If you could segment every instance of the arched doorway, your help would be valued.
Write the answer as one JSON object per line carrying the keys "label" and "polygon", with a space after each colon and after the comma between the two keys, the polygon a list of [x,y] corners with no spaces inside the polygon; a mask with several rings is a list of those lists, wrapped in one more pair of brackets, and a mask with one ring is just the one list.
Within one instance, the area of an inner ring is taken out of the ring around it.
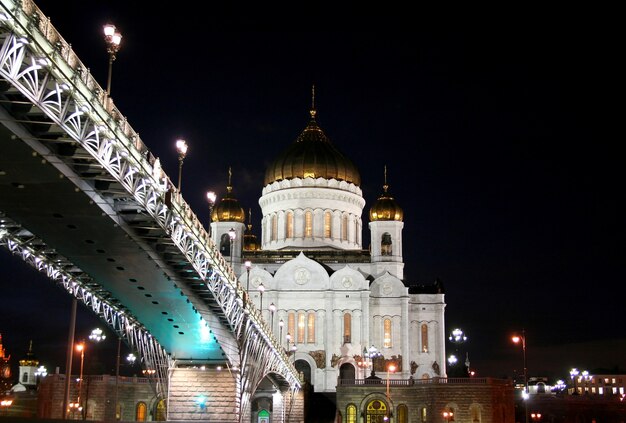
{"label": "arched doorway", "polygon": [[306,360],[296,360],[295,365],[295,367],[303,382],[307,383],[307,384],[311,385],[311,368],[309,364]]}

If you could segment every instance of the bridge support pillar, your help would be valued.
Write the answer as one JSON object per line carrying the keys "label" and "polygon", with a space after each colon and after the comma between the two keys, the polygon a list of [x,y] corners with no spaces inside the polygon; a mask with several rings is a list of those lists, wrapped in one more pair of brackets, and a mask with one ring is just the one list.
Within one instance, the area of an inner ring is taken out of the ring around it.
{"label": "bridge support pillar", "polygon": [[231,374],[225,367],[220,370],[212,368],[179,367],[170,369],[170,381],[167,420],[172,421],[180,420],[185,421],[217,421],[225,423],[238,423],[239,400],[237,374]]}

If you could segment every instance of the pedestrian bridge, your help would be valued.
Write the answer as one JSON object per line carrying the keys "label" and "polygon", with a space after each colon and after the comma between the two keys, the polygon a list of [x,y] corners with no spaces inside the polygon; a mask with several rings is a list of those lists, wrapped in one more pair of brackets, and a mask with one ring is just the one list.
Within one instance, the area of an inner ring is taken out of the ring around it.
{"label": "pedestrian bridge", "polygon": [[[274,406],[272,421],[287,421],[300,386],[297,372],[228,265],[197,218],[128,121],[46,17],[31,0],[0,0],[0,179],[0,244],[47,276],[96,313],[139,354],[145,367],[153,371],[158,394],[168,401],[168,420],[211,420],[211,401],[230,401],[219,413],[219,421],[245,421],[258,387],[270,385],[283,395]],[[213,377],[199,377],[198,372],[225,367],[232,383]],[[207,403],[198,408],[195,396],[173,391],[191,383],[193,392],[206,395]],[[218,399],[213,382],[229,387]]]}

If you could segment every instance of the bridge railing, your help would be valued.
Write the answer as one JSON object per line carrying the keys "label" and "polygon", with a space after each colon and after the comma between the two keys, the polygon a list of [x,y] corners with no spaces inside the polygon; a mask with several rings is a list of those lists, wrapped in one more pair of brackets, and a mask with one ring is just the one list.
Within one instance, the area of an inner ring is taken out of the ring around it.
{"label": "bridge railing", "polygon": [[143,176],[150,179],[150,183],[161,195],[169,198],[168,207],[182,223],[189,237],[203,246],[202,250],[209,256],[213,271],[219,275],[221,280],[237,296],[237,301],[247,312],[248,318],[269,345],[277,352],[288,368],[288,372],[297,375],[280,345],[276,341],[270,329],[252,302],[244,295],[244,291],[239,285],[234,271],[222,256],[197,217],[161,168],[159,160],[152,155],[148,148],[115,105],[113,101],[90,73],[88,69],[82,62],[44,14],[32,0],[0,0],[0,4],[10,13],[11,17],[0,12],[0,25],[14,18],[13,27],[18,27],[33,35],[32,42],[36,51],[44,56],[46,61],[55,65],[49,67],[55,78],[71,86],[72,95],[76,102],[89,108],[89,114],[96,125],[101,125],[129,165],[138,169]]}

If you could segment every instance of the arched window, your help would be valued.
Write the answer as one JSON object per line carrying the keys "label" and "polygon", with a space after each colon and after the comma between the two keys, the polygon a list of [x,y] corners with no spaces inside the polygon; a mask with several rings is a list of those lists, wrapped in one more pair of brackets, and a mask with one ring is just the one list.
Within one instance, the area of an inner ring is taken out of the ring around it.
{"label": "arched window", "polygon": [[345,214],[342,218],[342,229],[341,227],[342,233],[342,241],[347,241],[348,239],[348,216],[346,215]]}
{"label": "arched window", "polygon": [[278,237],[277,232],[277,217],[276,215],[272,215],[271,220],[271,241],[276,241]]}
{"label": "arched window", "polygon": [[427,420],[427,408],[425,407],[421,407],[420,412],[420,418],[422,422],[426,422]]}
{"label": "arched window", "polygon": [[305,214],[305,237],[310,238],[313,236],[313,215],[311,211],[307,211]]}
{"label": "arched window", "polygon": [[26,372],[24,372],[22,377],[22,381],[23,383],[27,383],[28,381],[28,373]]}
{"label": "arched window", "polygon": [[407,423],[409,422],[408,417],[408,407],[404,404],[399,404],[397,408],[397,423]]}
{"label": "arched window", "polygon": [[297,338],[297,342],[301,344],[305,342],[305,313],[301,312],[299,313],[298,314],[298,319]]}
{"label": "arched window", "polygon": [[286,237],[289,238],[293,238],[294,236],[294,223],[293,221],[294,217],[293,212],[287,212],[286,217]]}
{"label": "arched window", "polygon": [[428,327],[426,324],[422,324],[421,327],[421,346],[422,352],[427,353],[429,348],[428,341]]}
{"label": "arched window", "polygon": [[346,411],[346,423],[357,423],[357,409],[355,405],[351,404],[347,406]]}
{"label": "arched window", "polygon": [[226,233],[222,235],[220,239],[220,251],[221,255],[225,257],[230,256],[230,247],[231,243],[229,235]]}
{"label": "arched window", "polygon": [[161,399],[162,400],[159,400],[156,406],[155,421],[166,421],[166,405],[165,400]]}
{"label": "arched window", "polygon": [[324,216],[324,237],[327,238],[331,238],[332,236],[332,229],[331,231],[332,226],[331,213],[327,211]]}
{"label": "arched window", "polygon": [[135,417],[135,421],[141,422],[146,421],[147,413],[147,406],[145,402],[140,402],[136,404]]}
{"label": "arched window", "polygon": [[384,348],[391,348],[392,346],[392,323],[391,319],[387,318],[383,320],[383,328],[384,332],[383,345]]}
{"label": "arched window", "polygon": [[473,423],[480,423],[481,421],[481,412],[480,405],[478,404],[472,404],[470,407],[470,414],[471,418],[470,422]]}
{"label": "arched window", "polygon": [[351,314],[349,313],[345,313],[343,317],[343,325],[344,343],[351,343]]}
{"label": "arched window", "polygon": [[365,421],[368,422],[383,422],[384,416],[388,416],[387,409],[387,405],[385,402],[376,399],[368,403],[366,409],[366,413],[367,413]]}
{"label": "arched window", "polygon": [[307,343],[315,343],[315,313],[312,312],[308,314],[307,321]]}
{"label": "arched window", "polygon": [[381,255],[384,256],[391,256],[392,254],[392,239],[390,234],[385,232],[382,236],[381,245]]}

